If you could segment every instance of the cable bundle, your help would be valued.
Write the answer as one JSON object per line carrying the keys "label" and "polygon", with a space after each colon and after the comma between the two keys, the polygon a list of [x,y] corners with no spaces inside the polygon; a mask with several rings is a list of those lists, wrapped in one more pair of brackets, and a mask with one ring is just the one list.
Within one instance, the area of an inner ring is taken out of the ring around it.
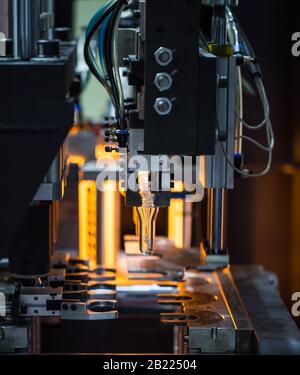
{"label": "cable bundle", "polygon": [[[92,73],[104,87],[109,95],[114,106],[119,127],[121,129],[125,129],[124,108],[124,101],[123,92],[119,70],[116,43],[117,45],[116,36],[121,14],[128,0],[110,0],[98,10],[89,23],[86,32],[86,38],[84,48],[84,54],[85,60]],[[96,54],[93,50],[91,43],[97,32],[98,30],[98,47],[100,66],[97,63],[96,58]]]}
{"label": "cable bundle", "polygon": [[253,79],[255,85],[263,108],[264,118],[259,124],[252,125],[247,123],[242,117],[241,113],[236,110],[236,115],[243,127],[249,130],[254,130],[265,129],[266,133],[267,145],[264,145],[251,137],[242,135],[235,139],[241,139],[250,142],[260,149],[268,153],[268,158],[266,166],[263,171],[252,173],[239,169],[231,162],[230,158],[225,149],[223,144],[221,143],[222,150],[229,165],[239,174],[245,177],[260,177],[266,175],[269,171],[271,167],[273,150],[275,141],[274,140],[274,133],[270,118],[270,107],[268,99],[262,78],[262,72],[252,47],[246,35],[238,22],[233,16],[229,7],[226,8],[227,23],[231,32],[237,39],[234,44],[239,44],[239,49],[243,55],[250,58],[248,66],[250,75]]}

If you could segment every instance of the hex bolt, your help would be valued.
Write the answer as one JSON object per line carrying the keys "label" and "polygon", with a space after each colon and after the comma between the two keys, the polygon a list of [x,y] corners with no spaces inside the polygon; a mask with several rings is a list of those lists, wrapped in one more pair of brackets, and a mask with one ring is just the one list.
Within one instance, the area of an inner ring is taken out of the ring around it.
{"label": "hex bolt", "polygon": [[165,116],[169,114],[171,112],[173,105],[169,98],[164,97],[162,98],[158,98],[155,100],[154,107],[155,111],[161,116]]}
{"label": "hex bolt", "polygon": [[167,73],[157,73],[154,80],[154,83],[160,92],[166,91],[170,89],[173,83],[173,78]]}
{"label": "hex bolt", "polygon": [[162,66],[166,66],[170,64],[173,60],[173,52],[171,49],[163,47],[160,47],[154,54],[155,59],[158,64]]}

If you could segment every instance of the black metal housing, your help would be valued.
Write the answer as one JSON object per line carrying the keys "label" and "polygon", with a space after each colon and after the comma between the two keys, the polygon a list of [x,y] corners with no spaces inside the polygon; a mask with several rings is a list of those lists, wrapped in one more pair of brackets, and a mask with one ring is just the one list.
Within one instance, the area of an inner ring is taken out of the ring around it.
{"label": "black metal housing", "polygon": [[9,254],[10,261],[9,264],[9,269],[10,273],[19,277],[44,276],[49,273],[49,263],[50,255],[53,250],[53,244],[52,225],[53,219],[52,214],[53,212],[51,202],[41,202],[40,204],[32,206],[28,209],[25,217],[18,229],[10,247]]}
{"label": "black metal housing", "polygon": [[[145,67],[145,94],[144,153],[150,154],[214,155],[216,120],[215,122],[216,88],[216,63],[214,58],[199,58],[199,49],[200,0],[153,0],[146,3]],[[166,72],[172,76],[173,84],[169,90],[160,92],[154,83],[156,73]],[[161,116],[154,109],[155,100],[161,97],[166,97],[172,101],[173,105],[171,112],[167,115]],[[155,52],[161,47],[169,49],[173,52],[173,60],[166,66],[159,65],[155,58]]]}
{"label": "black metal housing", "polygon": [[[68,97],[74,74],[76,62],[76,45],[72,43],[64,43],[60,48],[60,58],[54,59],[34,59],[27,61],[18,61],[11,59],[0,59],[0,80],[1,84],[0,99],[0,158],[2,162],[1,169],[0,202],[1,211],[0,220],[0,258],[9,257],[12,262],[16,254],[11,246],[15,235],[24,219],[27,211],[34,196],[66,137],[69,129],[72,125],[74,116],[73,101]],[[37,223],[36,231],[44,230],[42,223]],[[37,274],[43,273],[44,267],[40,270],[36,270]],[[34,257],[31,262],[35,262]]]}

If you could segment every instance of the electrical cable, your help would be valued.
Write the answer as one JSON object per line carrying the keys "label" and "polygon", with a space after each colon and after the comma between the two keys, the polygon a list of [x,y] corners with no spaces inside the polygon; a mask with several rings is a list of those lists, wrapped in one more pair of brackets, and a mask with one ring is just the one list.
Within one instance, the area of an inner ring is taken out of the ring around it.
{"label": "electrical cable", "polygon": [[116,113],[119,120],[119,127],[123,129],[124,127],[124,118],[123,95],[123,91],[122,86],[118,86],[118,78],[117,78],[119,70],[118,64],[114,61],[116,60],[114,57],[116,53],[115,41],[121,13],[124,8],[124,0],[119,0],[116,5],[114,9],[110,18],[110,22],[108,23],[107,32],[105,40],[105,50],[107,69],[113,95],[114,95],[116,106]]}
{"label": "electrical cable", "polygon": [[112,100],[115,106],[115,101],[112,92],[111,88],[107,82],[105,77],[103,77],[99,68],[95,62],[92,50],[90,46],[91,41],[93,36],[102,23],[110,14],[114,8],[116,4],[117,0],[112,0],[97,11],[96,15],[92,19],[89,24],[86,31],[86,39],[84,49],[84,54],[85,60],[92,73],[104,87],[108,93]]}
{"label": "electrical cable", "polygon": [[106,68],[105,57],[105,40],[107,33],[108,24],[109,24],[111,18],[111,14],[109,14],[105,20],[104,20],[102,25],[99,27],[98,36],[98,49],[100,64],[102,71],[103,76],[108,80],[108,73]]}
{"label": "electrical cable", "polygon": [[264,145],[252,138],[248,136],[242,135],[240,136],[235,137],[235,140],[240,140],[238,139],[249,141],[251,143],[252,143],[262,150],[267,152],[269,151],[269,147]]}
{"label": "electrical cable", "polygon": [[[253,79],[261,102],[263,107],[264,119],[260,123],[253,125],[247,123],[242,116],[240,112],[236,111],[237,118],[242,126],[251,130],[257,130],[265,127],[267,142],[267,146],[264,145],[250,137],[242,134],[235,137],[235,139],[241,139],[250,142],[260,149],[264,151],[268,152],[268,160],[266,166],[263,171],[255,173],[251,173],[236,167],[229,156],[224,146],[224,142],[220,142],[221,149],[228,163],[233,169],[237,173],[245,177],[258,177],[266,175],[270,170],[272,162],[272,153],[274,146],[274,134],[270,118],[270,106],[262,79],[262,72],[259,63],[252,47],[238,20],[233,15],[230,8],[228,6],[226,9],[228,28],[228,33],[235,47],[236,51],[240,51],[241,55],[251,58],[247,66],[249,70],[250,74]],[[217,123],[218,129],[220,132],[219,125],[219,115],[217,109]]]}
{"label": "electrical cable", "polygon": [[[111,32],[113,23],[115,20],[115,11],[127,0],[111,0],[99,9],[93,17],[88,26],[86,32],[86,39],[84,49],[84,54],[86,62],[92,72],[98,80],[104,87],[108,93],[116,110],[116,114],[119,120],[121,116],[119,105],[118,93],[116,87],[113,73],[110,69],[110,63],[112,50],[111,49],[112,42],[111,41],[112,36]],[[101,68],[97,66],[90,44],[93,37],[99,28],[101,35],[99,39],[99,51]],[[110,44],[110,48],[106,47]]]}
{"label": "electrical cable", "polygon": [[125,128],[125,122],[124,115],[125,117],[124,100],[124,96],[122,84],[119,67],[118,62],[119,58],[118,56],[117,47],[118,47],[116,42],[117,40],[118,26],[120,22],[121,15],[125,7],[125,4],[121,4],[121,5],[116,15],[116,19],[113,34],[113,47],[112,60],[114,71],[116,83],[119,94],[119,103],[121,115],[120,122],[120,128],[123,129]]}
{"label": "electrical cable", "polygon": [[[274,136],[272,126],[269,120],[266,125],[266,133],[268,145],[266,149],[268,153],[268,160],[266,166],[263,171],[253,173],[237,168],[231,160],[226,150],[225,150],[223,142],[219,143],[222,151],[227,162],[231,167],[234,171],[242,176],[251,178],[256,177],[261,177],[266,175],[269,171],[271,167],[272,161],[272,152],[274,145]],[[269,108],[268,99],[267,99],[263,83],[260,77],[257,82],[257,88],[260,96],[264,105],[265,116]],[[218,102],[217,104],[217,126],[220,132],[219,120],[218,122],[219,117]],[[261,146],[265,147],[262,144]]]}

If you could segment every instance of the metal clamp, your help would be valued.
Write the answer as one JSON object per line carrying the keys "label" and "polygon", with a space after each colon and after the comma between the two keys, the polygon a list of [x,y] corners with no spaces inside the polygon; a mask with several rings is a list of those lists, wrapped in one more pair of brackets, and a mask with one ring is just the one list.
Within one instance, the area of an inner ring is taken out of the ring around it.
{"label": "metal clamp", "polygon": [[74,301],[67,301],[63,302],[62,306],[61,315],[61,319],[66,320],[96,320],[115,319],[118,317],[117,304],[117,300],[91,300],[87,303]]}

